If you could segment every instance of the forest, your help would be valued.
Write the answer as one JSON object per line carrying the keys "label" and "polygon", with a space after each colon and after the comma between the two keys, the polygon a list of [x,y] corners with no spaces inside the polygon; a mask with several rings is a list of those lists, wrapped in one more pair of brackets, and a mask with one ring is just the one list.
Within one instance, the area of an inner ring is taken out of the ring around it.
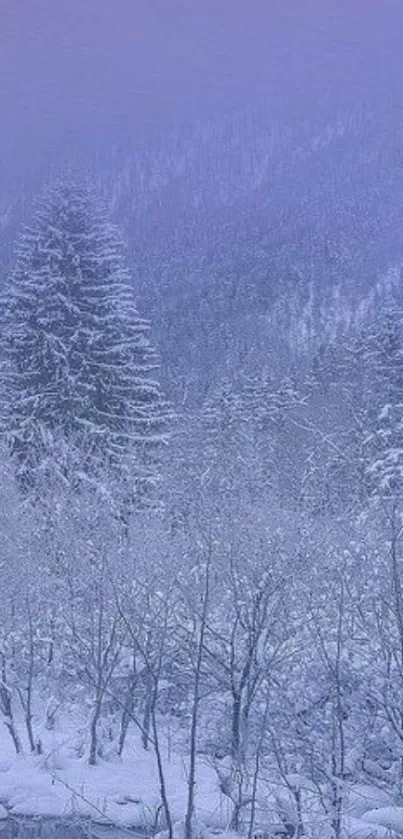
{"label": "forest", "polygon": [[403,165],[402,58],[403,6],[400,0],[281,0],[95,0],[3,2],[0,19],[0,839],[403,839]]}
{"label": "forest", "polygon": [[[0,392],[2,464],[1,500],[0,709],[3,724],[0,793],[4,813],[82,812],[96,819],[189,839],[220,833],[259,837],[393,837],[403,832],[403,360],[399,249],[403,243],[396,221],[402,190],[397,176],[388,203],[379,197],[401,151],[397,135],[388,147],[372,135],[373,116],[363,110],[313,124],[266,127],[261,118],[247,114],[171,139],[171,150],[140,150],[132,161],[122,153],[97,170],[64,170],[33,200],[23,192],[3,216]],[[112,780],[127,760],[136,790],[136,766],[152,766],[152,797],[101,798],[88,773],[100,766]],[[63,789],[62,805],[40,800],[45,777]],[[286,178],[298,189],[287,208],[281,198]],[[23,764],[28,780],[18,797],[13,790]],[[305,208],[314,195],[318,211],[307,220]],[[30,783],[37,789],[35,802],[29,804]],[[324,207],[335,224],[324,225]],[[196,187],[203,166],[203,189]]]}

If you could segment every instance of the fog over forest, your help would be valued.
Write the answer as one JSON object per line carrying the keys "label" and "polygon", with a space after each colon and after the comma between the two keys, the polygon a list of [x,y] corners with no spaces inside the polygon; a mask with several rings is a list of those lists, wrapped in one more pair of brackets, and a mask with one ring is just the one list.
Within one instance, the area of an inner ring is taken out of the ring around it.
{"label": "fog over forest", "polygon": [[175,839],[395,839],[403,836],[403,5],[400,0],[114,0],[0,0],[0,839],[142,836]]}

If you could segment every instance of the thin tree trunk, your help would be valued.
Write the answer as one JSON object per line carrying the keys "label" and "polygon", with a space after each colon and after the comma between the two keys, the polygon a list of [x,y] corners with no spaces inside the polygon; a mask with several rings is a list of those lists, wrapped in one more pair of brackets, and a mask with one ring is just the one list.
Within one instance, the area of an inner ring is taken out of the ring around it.
{"label": "thin tree trunk", "polygon": [[259,777],[261,756],[266,733],[269,703],[269,696],[267,691],[266,697],[264,714],[259,734],[259,738],[256,749],[254,770],[252,786],[250,819],[248,830],[248,839],[253,839],[253,835],[256,811],[256,803],[257,789]]}
{"label": "thin tree trunk", "polygon": [[130,721],[133,715],[135,690],[137,682],[136,661],[134,654],[133,656],[133,667],[130,675],[122,712],[119,738],[118,751],[119,756],[122,756]]}
{"label": "thin tree trunk", "polygon": [[334,723],[332,764],[333,820],[333,830],[335,839],[339,839],[341,832],[341,820],[343,801],[343,790],[342,786],[344,778],[345,768],[345,748],[343,707],[342,696],[340,667],[342,651],[342,644],[343,640],[342,635],[344,612],[344,588],[342,581],[341,586],[339,605],[337,640],[337,650],[335,666],[336,692],[336,713]]}
{"label": "thin tree trunk", "polygon": [[168,800],[166,788],[164,771],[163,766],[156,717],[157,688],[155,683],[154,685],[153,696],[151,707],[151,717],[153,734],[154,746],[157,762],[161,799],[165,815],[167,825],[168,839],[173,839],[173,823]]}
{"label": "thin tree trunk", "polygon": [[35,656],[33,624],[31,611],[29,601],[27,603],[27,607],[29,623],[29,661],[25,716],[25,721],[29,744],[32,752],[36,751],[36,746],[33,732],[32,721],[32,697],[34,673]]}
{"label": "thin tree trunk", "polygon": [[20,755],[23,751],[22,744],[17,731],[15,724],[13,711],[11,690],[7,684],[7,674],[6,661],[4,656],[0,653],[1,657],[0,697],[0,708],[4,717],[4,723],[11,737],[16,753]]}
{"label": "thin tree trunk", "polygon": [[143,748],[148,751],[149,746],[150,732],[151,718],[152,696],[153,689],[152,680],[152,675],[148,672],[146,678],[145,703],[141,737]]}
{"label": "thin tree trunk", "polygon": [[240,756],[241,734],[241,703],[242,701],[240,693],[232,691],[232,714],[231,737],[231,750],[232,758],[238,763]]}
{"label": "thin tree trunk", "polygon": [[90,749],[89,758],[88,762],[90,766],[95,766],[97,762],[98,744],[98,724],[100,716],[101,710],[101,698],[98,694],[96,701],[94,711],[91,719],[90,728]]}
{"label": "thin tree trunk", "polygon": [[28,665],[27,682],[25,688],[17,688],[17,691],[24,714],[25,727],[31,753],[37,750],[34,736],[32,722],[32,700],[34,676],[35,658],[34,632],[32,615],[29,600],[27,597],[26,604],[26,608],[28,619]]}
{"label": "thin tree trunk", "polygon": [[207,559],[206,563],[202,610],[197,649],[196,667],[193,694],[191,723],[190,740],[190,756],[187,807],[185,819],[185,826],[184,839],[192,839],[192,825],[194,814],[196,759],[196,743],[198,719],[198,711],[200,699],[200,691],[201,671],[203,656],[203,651],[209,601],[210,566],[211,562],[211,533],[209,539]]}

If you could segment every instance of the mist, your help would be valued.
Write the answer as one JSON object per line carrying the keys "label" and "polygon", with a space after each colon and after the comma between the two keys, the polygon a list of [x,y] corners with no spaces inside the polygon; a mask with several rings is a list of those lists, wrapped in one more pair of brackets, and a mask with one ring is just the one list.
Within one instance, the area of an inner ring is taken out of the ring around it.
{"label": "mist", "polygon": [[243,109],[266,109],[268,116],[305,117],[322,106],[343,107],[350,103],[382,97],[395,99],[403,67],[399,42],[403,15],[401,3],[395,2],[309,3],[212,0],[197,4],[178,0],[119,0],[112,4],[106,0],[58,3],[47,0],[34,0],[28,3],[3,0],[0,10],[0,58],[1,156],[8,175],[37,156],[44,160],[84,150],[89,156],[114,143],[135,142],[137,136],[150,138],[180,125]]}

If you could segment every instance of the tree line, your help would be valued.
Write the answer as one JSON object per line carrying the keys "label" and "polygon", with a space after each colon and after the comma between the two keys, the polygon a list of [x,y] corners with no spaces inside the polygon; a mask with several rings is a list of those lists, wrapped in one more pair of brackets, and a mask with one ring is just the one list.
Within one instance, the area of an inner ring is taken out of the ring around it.
{"label": "tree line", "polygon": [[139,731],[143,749],[154,749],[160,783],[161,812],[157,826],[174,835],[174,818],[166,786],[170,747],[183,753],[187,768],[186,839],[197,836],[197,771],[200,758],[213,765],[232,829],[253,836],[261,830],[293,837],[340,837],[354,833],[348,810],[359,786],[369,785],[398,805],[403,796],[403,613],[402,558],[403,361],[401,312],[389,302],[375,322],[318,351],[311,364],[280,375],[265,356],[251,377],[238,368],[212,386],[199,407],[169,406],[158,383],[158,358],[150,343],[150,325],[138,314],[121,238],[91,186],[78,180],[54,184],[41,200],[33,222],[19,240],[15,266],[3,290],[1,334],[2,532],[0,627],[0,710],[17,754],[27,749],[42,756],[45,767],[56,772],[56,757],[45,750],[40,732],[61,725],[68,708],[84,707],[86,726],[74,749],[91,764],[125,753],[131,728]]}

